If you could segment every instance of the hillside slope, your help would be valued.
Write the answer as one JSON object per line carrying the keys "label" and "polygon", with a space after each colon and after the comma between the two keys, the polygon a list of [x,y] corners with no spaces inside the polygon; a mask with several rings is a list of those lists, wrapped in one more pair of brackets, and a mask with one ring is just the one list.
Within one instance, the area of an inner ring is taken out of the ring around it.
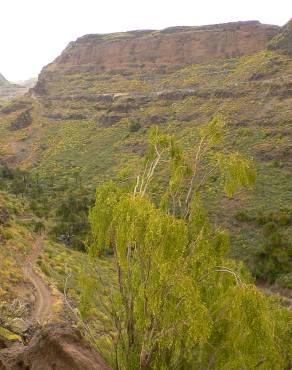
{"label": "hillside slope", "polygon": [[[214,220],[231,230],[233,238],[233,255],[253,263],[255,255],[265,242],[263,226],[275,218],[285,245],[291,245],[291,191],[292,145],[291,141],[292,65],[291,57],[280,48],[267,51],[267,43],[276,43],[281,33],[284,40],[289,33],[274,26],[268,26],[255,22],[241,22],[232,24],[190,28],[173,28],[162,31],[145,31],[106,35],[91,35],[85,36],[70,44],[54,62],[43,69],[32,95],[23,97],[6,104],[1,110],[0,121],[0,142],[2,161],[10,164],[31,170],[43,177],[50,177],[60,182],[79,177],[93,189],[100,182],[117,175],[128,178],[134,178],[139,170],[139,164],[146,149],[147,129],[154,124],[175,135],[185,148],[191,147],[197,134],[197,129],[218,114],[223,116],[229,129],[229,145],[254,158],[258,172],[258,178],[254,193],[239,193],[232,203],[227,203],[225,198],[212,203],[215,194],[210,194]],[[288,221],[283,225],[277,221],[284,214]]]}
{"label": "hillside slope", "polygon": [[39,303],[39,295],[37,291],[38,286],[33,282],[32,275],[38,278],[41,283],[41,279],[33,269],[33,265],[31,262],[31,256],[38,253],[36,241],[38,237],[34,232],[35,221],[33,217],[29,212],[26,202],[11,195],[4,191],[0,191],[0,272],[0,296],[1,298],[0,311],[1,320],[0,325],[8,325],[13,329],[19,332],[24,331],[38,319],[34,314],[35,308]]}

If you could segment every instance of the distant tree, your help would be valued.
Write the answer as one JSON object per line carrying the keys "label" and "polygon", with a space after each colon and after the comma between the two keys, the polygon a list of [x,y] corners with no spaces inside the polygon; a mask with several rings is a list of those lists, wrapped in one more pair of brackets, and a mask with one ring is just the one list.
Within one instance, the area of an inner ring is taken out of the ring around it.
{"label": "distant tree", "polygon": [[56,208],[56,222],[51,230],[51,234],[58,240],[63,242],[73,249],[85,251],[85,240],[89,231],[88,212],[93,203],[93,199],[91,198],[88,190],[84,188],[81,185],[76,189],[69,188],[63,195],[63,199],[61,200]]}
{"label": "distant tree", "polygon": [[2,177],[8,179],[13,179],[13,173],[11,169],[6,165],[5,165],[1,167],[1,172],[0,170],[1,176]]}
{"label": "distant tree", "polygon": [[257,278],[264,280],[270,283],[274,283],[280,275],[287,274],[292,271],[292,245],[281,235],[279,225],[275,222],[267,222],[263,228],[263,233],[264,239],[263,243],[255,255],[255,274]]}

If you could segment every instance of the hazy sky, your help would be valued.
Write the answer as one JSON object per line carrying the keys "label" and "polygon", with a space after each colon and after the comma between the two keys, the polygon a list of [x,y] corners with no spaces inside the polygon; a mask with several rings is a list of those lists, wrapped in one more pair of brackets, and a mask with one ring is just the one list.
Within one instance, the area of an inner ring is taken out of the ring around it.
{"label": "hazy sky", "polygon": [[104,33],[137,29],[159,29],[171,26],[182,25],[200,25],[242,20],[259,20],[263,23],[282,25],[286,23],[292,15],[292,0],[100,0],[0,0],[0,72],[8,79],[12,81],[29,78],[38,75],[42,67],[54,60],[67,45],[71,41],[85,34],[92,33]]}

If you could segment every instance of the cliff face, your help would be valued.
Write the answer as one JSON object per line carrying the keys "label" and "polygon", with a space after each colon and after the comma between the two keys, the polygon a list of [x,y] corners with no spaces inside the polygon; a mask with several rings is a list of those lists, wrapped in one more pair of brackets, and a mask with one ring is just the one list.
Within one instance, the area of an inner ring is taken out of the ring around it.
{"label": "cliff face", "polygon": [[270,25],[264,25],[256,21],[249,21],[199,27],[174,27],[159,31],[138,31],[101,35],[86,35],[69,44],[63,53],[49,66],[44,70],[53,70],[73,66],[92,65],[105,69],[111,69],[128,67],[140,65],[182,65],[199,63],[216,59],[251,54],[264,48],[269,40],[279,31],[279,27]]}

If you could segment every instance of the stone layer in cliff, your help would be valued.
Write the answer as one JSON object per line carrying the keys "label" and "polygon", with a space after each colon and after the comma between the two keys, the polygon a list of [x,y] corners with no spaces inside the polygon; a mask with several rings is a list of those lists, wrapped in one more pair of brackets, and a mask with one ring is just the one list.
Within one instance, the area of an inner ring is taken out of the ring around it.
{"label": "stone layer in cliff", "polygon": [[279,26],[265,25],[255,21],[239,22],[199,27],[174,27],[159,31],[137,31],[100,35],[86,35],[69,44],[62,54],[50,65],[46,68],[47,70],[92,64],[97,65],[104,69],[124,68],[139,65],[159,65],[164,64],[179,65],[200,63],[218,58],[225,58],[254,53],[265,48],[268,41],[279,32]]}

